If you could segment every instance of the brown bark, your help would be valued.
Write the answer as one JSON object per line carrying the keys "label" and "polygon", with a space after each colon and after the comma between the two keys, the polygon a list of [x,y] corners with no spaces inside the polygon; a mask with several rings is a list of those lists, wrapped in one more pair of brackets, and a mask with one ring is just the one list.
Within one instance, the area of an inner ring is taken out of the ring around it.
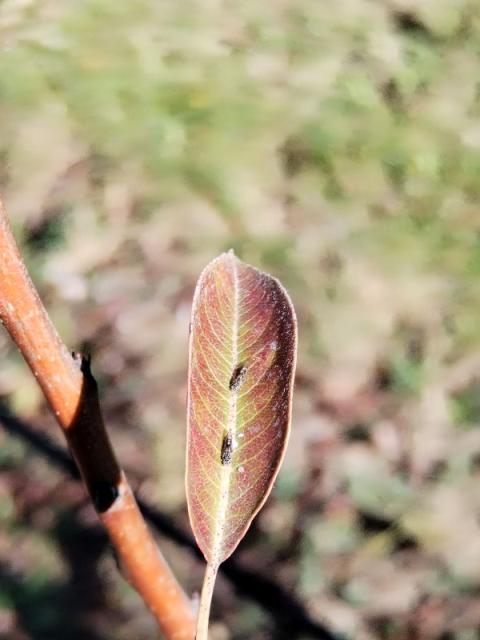
{"label": "brown bark", "polygon": [[191,640],[194,636],[194,616],[190,602],[178,583],[160,552],[142,516],[126,479],[117,462],[103,421],[96,384],[90,370],[89,361],[71,355],[56,332],[29,276],[12,234],[6,214],[0,202],[0,319],[30,367],[40,386],[65,435],[101,521],[106,528],[120,560],[132,583],[156,618],[167,640]]}

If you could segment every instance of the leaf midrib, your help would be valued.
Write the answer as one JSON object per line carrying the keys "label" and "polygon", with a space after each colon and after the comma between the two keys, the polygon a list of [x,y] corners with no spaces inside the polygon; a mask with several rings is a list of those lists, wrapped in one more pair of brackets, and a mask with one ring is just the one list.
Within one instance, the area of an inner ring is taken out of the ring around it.
{"label": "leaf midrib", "polygon": [[[223,559],[220,553],[225,537],[225,526],[227,519],[228,508],[231,482],[234,471],[233,460],[230,464],[222,465],[220,472],[220,484],[219,499],[217,505],[216,517],[214,518],[215,526],[212,549],[212,558],[211,562],[214,566],[220,564]],[[239,317],[239,286],[237,264],[235,256],[231,254],[229,256],[231,263],[234,296],[233,307],[232,336],[232,372],[238,363],[238,339]],[[235,444],[237,432],[237,408],[238,394],[232,391],[229,398],[229,407],[227,423],[227,432],[231,434],[232,440]]]}

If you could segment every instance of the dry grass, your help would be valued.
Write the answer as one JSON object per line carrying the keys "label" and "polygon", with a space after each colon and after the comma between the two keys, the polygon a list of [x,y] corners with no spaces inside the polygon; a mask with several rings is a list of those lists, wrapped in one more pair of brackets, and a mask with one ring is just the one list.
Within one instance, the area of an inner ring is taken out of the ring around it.
{"label": "dry grass", "polygon": [[[479,523],[480,385],[480,130],[479,126],[480,10],[475,1],[338,0],[327,7],[317,0],[269,3],[183,0],[178,2],[92,0],[75,3],[4,1],[0,6],[0,176],[3,194],[36,282],[66,343],[92,349],[112,437],[134,484],[163,510],[185,522],[183,478],[187,331],[193,285],[202,267],[217,253],[232,246],[241,257],[280,277],[292,294],[300,320],[300,349],[293,438],[275,493],[239,553],[244,560],[273,574],[302,598],[311,612],[350,639],[474,639],[480,624],[480,527]],[[95,555],[94,518],[79,493],[24,445],[0,432],[0,551],[5,577],[0,587],[0,633],[1,637],[58,640],[66,618],[74,628],[69,639],[151,638],[151,621],[104,553]],[[4,334],[0,334],[0,394],[18,414],[47,427],[51,422],[33,381]],[[270,619],[218,583],[216,638],[272,638]],[[200,570],[193,560],[167,544],[167,550],[188,589],[199,588]],[[86,541],[80,562],[73,555],[78,540]]]}

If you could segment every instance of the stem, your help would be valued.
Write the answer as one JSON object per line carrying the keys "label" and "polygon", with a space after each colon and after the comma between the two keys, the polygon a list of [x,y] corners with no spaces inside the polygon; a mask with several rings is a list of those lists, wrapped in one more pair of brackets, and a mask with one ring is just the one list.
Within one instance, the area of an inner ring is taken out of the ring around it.
{"label": "stem", "polygon": [[131,582],[152,612],[167,640],[192,640],[194,633],[194,618],[190,603],[160,552],[141,514],[130,487],[115,457],[104,423],[99,401],[98,390],[87,359],[73,358],[55,330],[29,276],[11,231],[6,214],[0,202],[0,318],[35,376],[67,440],[98,514],[106,529]]}
{"label": "stem", "polygon": [[218,565],[214,565],[207,563],[202,589],[198,613],[195,640],[208,640],[208,632],[209,620],[212,597],[218,569]]}

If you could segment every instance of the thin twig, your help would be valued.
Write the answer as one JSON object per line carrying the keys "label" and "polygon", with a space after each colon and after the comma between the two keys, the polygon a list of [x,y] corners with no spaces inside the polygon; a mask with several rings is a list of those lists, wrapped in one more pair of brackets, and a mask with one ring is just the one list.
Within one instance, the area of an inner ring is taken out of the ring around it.
{"label": "thin twig", "polygon": [[[296,599],[295,595],[269,576],[247,567],[231,557],[220,566],[220,572],[232,585],[241,596],[258,604],[272,617],[276,628],[281,629],[292,640],[306,637],[321,640],[341,640],[340,636],[332,633],[320,622],[312,619],[302,603]],[[53,441],[36,426],[28,423],[12,413],[5,405],[0,402],[0,424],[13,438],[18,438],[35,452],[45,457],[50,464],[78,481],[79,476],[78,469],[67,451]],[[142,499],[137,497],[137,501],[144,517],[157,531],[185,549],[204,564],[204,557],[193,539],[183,528],[175,523],[170,517]]]}
{"label": "thin twig", "polygon": [[34,374],[64,433],[99,516],[105,527],[130,580],[154,615],[167,640],[192,640],[194,633],[194,618],[190,601],[179,585],[158,548],[140,512],[132,492],[117,462],[105,428],[99,402],[97,387],[87,359],[73,358],[55,330],[29,276],[11,231],[5,212],[0,202],[0,318]]}

